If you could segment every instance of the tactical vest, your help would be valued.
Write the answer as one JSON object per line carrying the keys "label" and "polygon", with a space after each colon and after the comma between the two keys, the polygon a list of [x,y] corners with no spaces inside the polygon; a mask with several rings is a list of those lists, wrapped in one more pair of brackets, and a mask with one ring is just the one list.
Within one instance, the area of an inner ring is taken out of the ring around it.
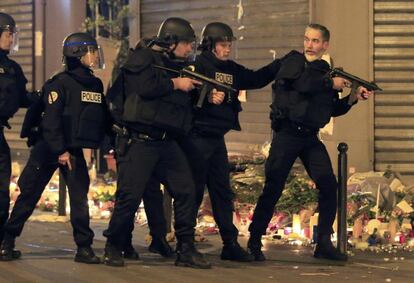
{"label": "tactical vest", "polygon": [[92,86],[86,87],[76,80],[74,76],[66,72],[62,72],[58,77],[62,84],[65,91],[65,106],[62,114],[65,139],[69,148],[98,148],[104,137],[106,124],[106,105],[101,81],[97,78],[91,76],[91,80],[97,80]]}
{"label": "tactical vest", "polygon": [[325,72],[321,72],[322,69],[312,68],[312,64],[318,64],[315,62],[308,63],[303,54],[296,51],[293,51],[285,57],[281,67],[276,76],[275,82],[272,86],[273,94],[273,101],[271,107],[272,110],[270,116],[272,123],[272,127],[276,130],[274,125],[278,125],[281,120],[288,120],[306,125],[315,128],[323,128],[329,121],[332,114],[334,102],[337,97],[337,93],[333,90],[325,90],[311,93],[299,92],[300,85],[295,85],[301,83],[302,79],[307,78],[323,81],[328,69]]}
{"label": "tactical vest", "polygon": [[[240,111],[242,111],[241,105],[237,94],[230,93],[226,93],[224,100],[220,105],[211,104],[205,102],[201,109],[196,109],[194,123],[194,127],[198,133],[211,136],[222,136],[232,129],[235,130],[240,131],[241,129],[238,116]],[[206,57],[203,53],[196,58],[196,72],[200,72],[204,75],[231,86],[234,88],[238,87],[236,80],[237,80],[237,70],[231,61],[226,62],[226,70],[218,68],[208,57]],[[200,70],[197,69],[199,65]]]}
{"label": "tactical vest", "polygon": [[18,91],[17,83],[16,78],[16,73],[14,69],[10,66],[0,65],[0,116],[7,119],[11,117],[16,113],[19,108],[20,104],[20,95]]}
{"label": "tactical vest", "polygon": [[[144,129],[148,126],[163,130],[171,134],[184,135],[188,133],[191,128],[192,116],[191,98],[189,94],[181,91],[175,91],[171,94],[158,98],[150,99],[140,96],[140,80],[130,80],[136,76],[139,77],[139,73],[132,70],[124,70],[124,76],[131,76],[124,85],[124,95],[125,99],[123,107],[122,120],[127,123],[142,124]],[[151,52],[154,64],[163,65],[162,59],[152,52]],[[165,76],[170,75],[163,71],[156,70],[159,72],[163,72]],[[135,129],[140,128],[139,125],[135,125]],[[149,53],[143,55],[149,55]]]}

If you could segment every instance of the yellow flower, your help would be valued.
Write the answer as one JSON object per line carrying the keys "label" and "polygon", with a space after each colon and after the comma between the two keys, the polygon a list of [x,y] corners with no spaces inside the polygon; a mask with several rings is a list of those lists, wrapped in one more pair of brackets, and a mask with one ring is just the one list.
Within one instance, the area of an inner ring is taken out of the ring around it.
{"label": "yellow flower", "polygon": [[110,186],[109,193],[109,194],[113,196],[114,195],[115,195],[117,187],[116,189],[116,185],[112,185],[114,186]]}

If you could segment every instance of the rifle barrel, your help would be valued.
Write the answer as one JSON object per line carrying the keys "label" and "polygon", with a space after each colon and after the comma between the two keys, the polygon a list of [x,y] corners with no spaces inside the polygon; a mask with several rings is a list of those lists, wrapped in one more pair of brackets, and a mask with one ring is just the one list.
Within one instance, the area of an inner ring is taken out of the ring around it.
{"label": "rifle barrel", "polygon": [[236,93],[238,91],[229,85],[223,83],[211,78],[207,77],[203,75],[184,68],[185,69],[177,70],[158,65],[153,64],[153,67],[162,70],[177,74],[183,74],[200,80],[220,87],[228,91],[229,91]]}
{"label": "rifle barrel", "polygon": [[336,75],[344,78],[347,79],[359,82],[361,84],[371,90],[377,90],[382,91],[382,90],[377,84],[373,82],[369,82],[363,79],[337,68],[334,68],[331,72],[332,75]]}

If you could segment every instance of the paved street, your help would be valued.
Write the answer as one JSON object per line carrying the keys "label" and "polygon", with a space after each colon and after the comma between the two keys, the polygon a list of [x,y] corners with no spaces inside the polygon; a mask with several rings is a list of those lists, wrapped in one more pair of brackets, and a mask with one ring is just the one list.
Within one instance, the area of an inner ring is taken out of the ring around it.
{"label": "paved street", "polygon": [[[134,244],[140,254],[142,261],[127,261],[127,266],[123,268],[110,267],[103,265],[88,265],[73,262],[74,248],[70,223],[58,222],[29,222],[25,228],[22,237],[18,238],[17,247],[23,251],[22,259],[11,262],[0,262],[0,282],[97,282],[101,283],[108,282],[201,282],[250,282],[254,283],[265,282],[327,282],[331,283],[340,282],[412,282],[412,274],[414,270],[414,253],[400,253],[396,255],[378,254],[370,252],[358,253],[346,264],[341,265],[334,262],[317,260],[312,257],[311,247],[304,247],[290,246],[271,243],[266,244],[268,261],[264,263],[237,263],[219,260],[220,242],[218,235],[207,236],[208,241],[197,244],[200,250],[207,253],[208,258],[215,266],[210,270],[198,270],[187,268],[175,267],[172,260],[167,260],[147,251],[144,239],[147,232],[147,227],[136,227],[134,234]],[[96,235],[94,247],[98,255],[103,255],[104,239],[101,231],[106,228],[107,222],[92,220],[92,226]],[[240,243],[245,246],[247,238],[241,238]],[[390,261],[384,261],[384,257],[388,257]]]}

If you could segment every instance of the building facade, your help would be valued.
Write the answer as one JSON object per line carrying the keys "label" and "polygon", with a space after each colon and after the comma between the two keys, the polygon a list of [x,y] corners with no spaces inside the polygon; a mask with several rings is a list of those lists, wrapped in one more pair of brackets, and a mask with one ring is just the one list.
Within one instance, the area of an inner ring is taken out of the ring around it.
{"label": "building facade", "polygon": [[[334,119],[333,135],[321,134],[335,165],[337,152],[336,147],[339,142],[346,142],[349,146],[349,171],[385,170],[388,165],[404,174],[414,175],[414,107],[414,83],[411,76],[414,66],[414,1],[369,0],[206,0],[130,0],[130,43],[132,47],[139,38],[155,35],[159,25],[166,17],[177,16],[189,19],[198,35],[206,23],[214,21],[224,21],[232,27],[238,39],[234,46],[234,60],[248,67],[258,68],[294,49],[302,50],[304,27],[310,22],[317,22],[327,26],[332,33],[329,53],[337,66],[341,66],[347,71],[368,80],[375,80],[384,90],[368,101],[358,103],[348,115]],[[60,45],[64,35],[79,29],[86,13],[86,0],[1,0],[0,9],[15,16],[21,28],[22,49],[15,59],[21,63],[30,81],[29,88],[33,86],[37,88],[59,67]],[[230,151],[250,152],[270,139],[269,105],[271,101],[271,90],[268,86],[260,90],[247,92],[247,101],[243,103],[244,111],[240,114],[243,132],[231,132],[226,136]],[[8,137],[15,141],[11,146],[18,150],[25,145],[14,132]],[[13,123],[17,129],[22,117],[18,114]]]}

